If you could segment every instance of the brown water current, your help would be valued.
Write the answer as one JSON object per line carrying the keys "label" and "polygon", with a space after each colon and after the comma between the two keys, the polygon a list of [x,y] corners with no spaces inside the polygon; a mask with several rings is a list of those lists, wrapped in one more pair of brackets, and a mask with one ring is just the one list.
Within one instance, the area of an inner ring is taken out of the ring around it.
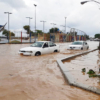
{"label": "brown water current", "polygon": [[[85,52],[83,51],[73,51],[67,50],[67,46],[71,43],[59,43],[60,47],[60,52],[58,53],[54,53],[45,55],[37,56],[23,56],[18,54],[19,49],[25,47],[29,46],[31,44],[1,44],[0,47],[0,100],[100,100],[100,96],[95,94],[81,89],[73,86],[70,86],[65,80],[56,62],[57,59],[65,57],[71,55],[81,52]],[[99,58],[98,57],[98,51],[94,52],[93,52],[95,56],[91,57],[87,56],[87,67],[90,66],[93,68],[98,66],[97,63]],[[80,67],[77,68],[75,66],[86,66],[84,63],[84,58],[85,59],[83,55],[83,62],[78,65],[79,58],[75,58],[78,59],[74,61],[75,65],[71,64],[74,62],[69,61],[72,62],[68,64],[71,66],[67,68],[76,68],[76,69],[74,70],[80,70]],[[89,42],[90,48],[91,49],[95,48],[98,44],[97,42]],[[91,60],[92,64],[89,62],[88,61],[89,59],[93,59],[95,60]],[[76,73],[76,77],[77,77],[77,73],[75,72],[74,74]],[[97,84],[97,82],[95,86],[99,86]],[[82,77],[84,80],[83,76]],[[90,81],[89,84],[91,83]]]}

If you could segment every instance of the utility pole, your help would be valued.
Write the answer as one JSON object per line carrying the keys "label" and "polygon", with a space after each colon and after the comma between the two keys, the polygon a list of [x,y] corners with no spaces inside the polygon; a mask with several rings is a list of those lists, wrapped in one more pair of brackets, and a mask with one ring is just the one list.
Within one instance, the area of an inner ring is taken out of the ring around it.
{"label": "utility pole", "polygon": [[31,38],[30,27],[30,19],[33,19],[31,17],[27,17],[25,18],[29,18],[29,30],[30,40],[30,44],[31,42]]}
{"label": "utility pole", "polygon": [[13,14],[9,12],[5,12],[3,13],[8,14],[8,35],[7,33],[8,42],[9,44],[9,37],[10,33],[9,28],[9,14]]}
{"label": "utility pole", "polygon": [[[82,1],[81,3],[82,5],[88,2],[94,2],[100,4],[100,2],[93,0],[89,1]],[[100,38],[99,41],[99,45],[98,49],[100,50]]]}
{"label": "utility pole", "polygon": [[47,21],[41,21],[39,22],[43,22],[43,41],[44,39],[44,23]]}
{"label": "utility pole", "polygon": [[65,17],[65,34],[66,32],[66,18],[68,17]]}
{"label": "utility pole", "polygon": [[36,41],[36,6],[38,5],[34,4],[35,8],[35,43]]}

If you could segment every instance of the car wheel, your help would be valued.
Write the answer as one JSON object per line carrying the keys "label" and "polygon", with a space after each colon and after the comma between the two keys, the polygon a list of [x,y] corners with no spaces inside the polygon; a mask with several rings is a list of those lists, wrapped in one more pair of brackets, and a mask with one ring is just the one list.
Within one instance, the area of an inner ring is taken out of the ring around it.
{"label": "car wheel", "polygon": [[83,47],[80,49],[83,50]]}
{"label": "car wheel", "polygon": [[42,54],[40,52],[36,52],[35,55],[36,56],[38,56]]}
{"label": "car wheel", "polygon": [[58,50],[54,50],[54,52],[58,52]]}

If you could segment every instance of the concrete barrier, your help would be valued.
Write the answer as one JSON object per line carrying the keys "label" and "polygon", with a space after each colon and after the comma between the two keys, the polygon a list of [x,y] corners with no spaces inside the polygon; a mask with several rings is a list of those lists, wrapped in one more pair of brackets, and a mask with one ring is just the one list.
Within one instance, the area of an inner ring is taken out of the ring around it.
{"label": "concrete barrier", "polygon": [[86,90],[99,94],[100,94],[100,89],[96,87],[90,86],[80,83],[76,82],[75,78],[72,76],[70,72],[67,68],[63,63],[62,61],[70,59],[78,56],[86,54],[90,52],[92,52],[98,49],[94,49],[92,50],[86,51],[82,53],[77,54],[70,56],[60,59],[57,60],[58,65],[65,78],[68,82],[70,85],[74,85],[75,86],[83,89]]}

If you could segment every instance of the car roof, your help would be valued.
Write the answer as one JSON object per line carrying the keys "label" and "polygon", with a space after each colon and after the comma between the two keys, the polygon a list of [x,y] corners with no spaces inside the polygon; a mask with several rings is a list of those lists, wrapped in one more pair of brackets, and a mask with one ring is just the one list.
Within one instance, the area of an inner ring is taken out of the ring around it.
{"label": "car roof", "polygon": [[52,42],[50,41],[36,41],[39,42]]}
{"label": "car roof", "polygon": [[73,41],[76,42],[86,42],[84,41]]}

